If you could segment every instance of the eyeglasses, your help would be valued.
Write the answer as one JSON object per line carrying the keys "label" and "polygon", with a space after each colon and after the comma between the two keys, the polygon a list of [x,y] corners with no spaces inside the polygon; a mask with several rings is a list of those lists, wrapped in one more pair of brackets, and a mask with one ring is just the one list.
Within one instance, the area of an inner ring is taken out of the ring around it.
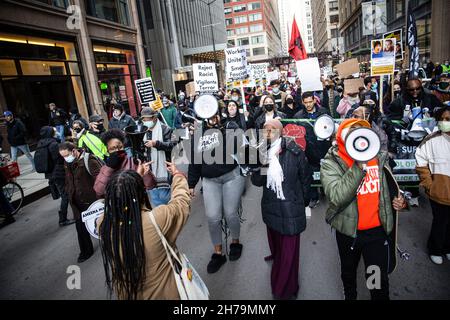
{"label": "eyeglasses", "polygon": [[419,88],[408,88],[407,91],[410,92],[418,92],[422,90],[422,87],[417,87]]}

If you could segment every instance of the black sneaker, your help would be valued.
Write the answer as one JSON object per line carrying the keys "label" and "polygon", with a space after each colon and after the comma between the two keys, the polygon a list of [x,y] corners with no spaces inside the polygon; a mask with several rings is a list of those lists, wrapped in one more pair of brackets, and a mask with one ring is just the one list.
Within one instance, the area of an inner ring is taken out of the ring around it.
{"label": "black sneaker", "polygon": [[227,260],[225,255],[222,255],[214,253],[212,256],[211,261],[208,263],[207,270],[208,273],[216,273]]}
{"label": "black sneaker", "polygon": [[60,222],[59,221],[59,226],[62,227],[70,225],[75,223],[77,221],[75,220],[67,219],[67,220]]}
{"label": "black sneaker", "polygon": [[4,227],[13,223],[16,221],[12,216],[8,216],[2,221],[4,222],[0,223],[0,228]]}
{"label": "black sneaker", "polygon": [[243,245],[238,243],[233,243],[231,244],[230,245],[229,261],[234,261],[238,260],[241,256]]}

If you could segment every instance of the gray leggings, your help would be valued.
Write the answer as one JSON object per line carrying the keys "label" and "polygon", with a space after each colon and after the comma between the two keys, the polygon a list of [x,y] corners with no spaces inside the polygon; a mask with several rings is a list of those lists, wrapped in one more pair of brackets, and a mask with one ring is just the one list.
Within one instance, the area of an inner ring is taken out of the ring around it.
{"label": "gray leggings", "polygon": [[231,233],[232,239],[239,239],[240,235],[240,221],[238,215],[238,210],[245,185],[245,178],[240,175],[240,169],[236,168],[235,170],[216,178],[203,178],[203,194],[205,210],[205,213],[207,217],[211,239],[214,245],[222,245],[222,234],[221,223],[223,214],[225,218]]}

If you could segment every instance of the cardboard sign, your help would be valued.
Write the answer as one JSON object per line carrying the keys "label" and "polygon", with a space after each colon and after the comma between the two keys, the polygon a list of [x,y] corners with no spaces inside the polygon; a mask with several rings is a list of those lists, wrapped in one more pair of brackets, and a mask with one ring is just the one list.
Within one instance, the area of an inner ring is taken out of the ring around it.
{"label": "cardboard sign", "polygon": [[156,100],[156,96],[152,79],[150,77],[148,78],[140,79],[135,81],[136,90],[138,94],[141,104],[147,104]]}
{"label": "cardboard sign", "polygon": [[193,70],[195,91],[202,93],[212,93],[218,91],[218,82],[216,68],[214,63],[201,63],[197,64],[193,64]]}
{"label": "cardboard sign", "polygon": [[386,33],[383,36],[384,39],[396,39],[396,46],[395,48],[396,60],[402,60],[403,58],[404,53],[403,40],[403,33],[401,29]]}
{"label": "cardboard sign", "polygon": [[335,66],[336,70],[339,75],[340,78],[345,78],[356,73],[360,72],[359,64],[358,60],[355,58],[344,62]]}
{"label": "cardboard sign", "polygon": [[359,89],[360,87],[364,87],[364,80],[361,78],[357,78],[359,79],[348,79],[344,80],[344,87],[346,92],[351,94],[354,93],[359,93]]}
{"label": "cardboard sign", "polygon": [[298,77],[302,83],[301,87],[303,92],[322,91],[323,89],[323,85],[321,81],[321,72],[318,59],[317,57],[298,61],[296,61]]}
{"label": "cardboard sign", "polygon": [[386,39],[372,40],[371,45],[371,76],[394,75],[396,55],[395,53],[396,43],[396,38]]}
{"label": "cardboard sign", "polygon": [[195,94],[195,84],[193,80],[192,82],[190,82],[185,85],[186,95],[188,97],[192,95],[193,97]]}
{"label": "cardboard sign", "polygon": [[238,81],[239,80],[246,80],[249,76],[247,69],[247,62],[246,49],[238,47],[231,48],[225,49],[226,61],[226,75],[228,80]]}

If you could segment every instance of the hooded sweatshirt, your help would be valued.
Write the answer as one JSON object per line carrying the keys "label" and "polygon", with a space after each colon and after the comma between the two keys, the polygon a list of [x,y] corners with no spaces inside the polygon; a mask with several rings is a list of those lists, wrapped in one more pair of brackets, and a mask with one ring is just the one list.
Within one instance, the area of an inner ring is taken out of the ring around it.
{"label": "hooded sweatshirt", "polygon": [[[358,230],[367,230],[381,226],[381,222],[379,216],[379,204],[380,190],[379,171],[378,160],[374,159],[367,162],[366,176],[358,191],[357,197],[358,209]],[[355,161],[347,154],[345,146],[345,139],[351,126],[358,124],[364,127],[370,128],[370,125],[367,121],[355,119],[348,119],[343,121],[338,130],[337,135],[338,155],[342,158],[349,168],[352,167]]]}

